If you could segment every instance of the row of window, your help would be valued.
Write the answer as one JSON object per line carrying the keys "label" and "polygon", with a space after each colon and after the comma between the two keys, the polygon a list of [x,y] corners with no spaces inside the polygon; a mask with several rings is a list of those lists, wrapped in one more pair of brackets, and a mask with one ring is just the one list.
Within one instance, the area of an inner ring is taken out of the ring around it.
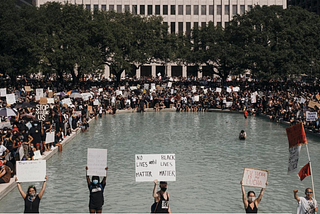
{"label": "row of window", "polygon": [[[191,22],[186,22],[186,27],[184,31],[184,27],[183,22],[178,22],[178,29],[177,29],[179,34],[183,34],[185,30],[185,32],[188,36],[189,35],[191,31]],[[193,22],[193,28],[206,27],[207,23],[205,22],[197,23],[199,22]],[[170,31],[172,34],[176,33],[176,22],[171,22],[170,25]],[[221,22],[217,22],[217,26],[222,26],[222,24]],[[229,22],[225,22],[225,26],[226,28],[229,24]],[[164,24],[168,25],[167,21],[166,23],[165,21]]]}
{"label": "row of window", "polygon": [[[169,7],[170,9],[170,15],[207,15],[214,15],[214,5],[208,5],[209,11],[207,11],[207,5],[193,5],[193,11],[191,5],[178,5],[178,11],[176,11],[176,5],[170,5],[170,8],[167,4],[162,6],[162,14],[160,10],[160,5],[139,5],[139,14],[141,15],[169,15]],[[109,5],[109,10],[116,11],[120,13],[124,11],[128,11],[135,15],[138,14],[138,5],[133,5],[130,12],[130,5],[124,5],[124,9],[122,5],[116,5]],[[230,5],[224,5],[224,15],[230,15]],[[232,15],[238,14],[238,5],[232,5]],[[222,5],[217,5],[217,15],[222,15]],[[240,15],[245,14],[245,5],[240,5]],[[106,11],[106,5],[101,5],[101,10]],[[85,9],[91,10],[91,5],[87,4]],[[247,9],[249,12],[252,8],[252,5],[247,5]],[[98,5],[94,5],[94,11],[99,9]]]}

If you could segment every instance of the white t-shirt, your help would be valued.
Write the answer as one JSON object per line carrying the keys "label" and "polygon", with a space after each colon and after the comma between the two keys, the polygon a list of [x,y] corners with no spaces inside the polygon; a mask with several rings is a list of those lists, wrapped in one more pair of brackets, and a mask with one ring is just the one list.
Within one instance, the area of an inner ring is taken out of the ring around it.
{"label": "white t-shirt", "polygon": [[317,202],[316,200],[312,198],[312,200],[307,200],[307,198],[305,197],[300,197],[299,196],[300,200],[298,204],[297,210],[297,214],[314,214],[315,212],[315,208],[319,206],[317,206]]}

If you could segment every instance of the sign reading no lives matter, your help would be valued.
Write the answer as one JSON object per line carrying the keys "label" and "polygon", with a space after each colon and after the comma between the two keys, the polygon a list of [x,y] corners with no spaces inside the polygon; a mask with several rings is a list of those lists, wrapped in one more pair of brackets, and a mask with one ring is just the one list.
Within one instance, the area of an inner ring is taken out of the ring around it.
{"label": "sign reading no lives matter", "polygon": [[249,186],[262,188],[266,188],[266,183],[268,179],[268,171],[266,170],[251,168],[244,168],[242,183],[245,186]]}
{"label": "sign reading no lives matter", "polygon": [[135,155],[135,165],[136,170],[135,174],[136,182],[153,181],[157,179],[161,181],[176,181],[175,158],[175,154],[139,154]]}

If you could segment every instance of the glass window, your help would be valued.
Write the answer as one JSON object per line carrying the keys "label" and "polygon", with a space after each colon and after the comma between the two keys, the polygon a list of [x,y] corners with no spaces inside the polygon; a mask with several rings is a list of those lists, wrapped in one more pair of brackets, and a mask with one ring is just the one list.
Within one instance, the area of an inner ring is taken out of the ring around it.
{"label": "glass window", "polygon": [[229,10],[229,5],[225,5],[225,15],[229,15],[230,11],[229,13],[230,8]]}
{"label": "glass window", "polygon": [[171,13],[169,14],[174,15],[176,14],[175,9],[175,5],[171,5]]}
{"label": "glass window", "polygon": [[190,35],[191,31],[191,22],[186,22],[186,34],[189,35]]}
{"label": "glass window", "polygon": [[198,23],[199,22],[194,22],[194,29],[198,29],[198,25],[199,27]]}
{"label": "glass window", "polygon": [[194,5],[194,15],[199,15],[199,6],[198,5]]}
{"label": "glass window", "polygon": [[163,15],[168,15],[168,5],[163,5]]}
{"label": "glass window", "polygon": [[148,15],[152,15],[153,11],[152,12],[152,8],[153,10],[152,5],[148,5]]}
{"label": "glass window", "polygon": [[117,5],[117,12],[120,13],[122,12],[122,5]]}
{"label": "glass window", "polygon": [[206,5],[201,5],[201,15],[206,15]]}
{"label": "glass window", "polygon": [[98,10],[99,8],[97,4],[94,5],[94,10]]}
{"label": "glass window", "polygon": [[217,5],[217,15],[222,15],[222,6],[221,5]]}
{"label": "glass window", "polygon": [[137,5],[132,5],[132,14],[136,15],[137,13]]}
{"label": "glass window", "polygon": [[160,5],[155,5],[155,15],[160,15]]}
{"label": "glass window", "polygon": [[252,5],[248,5],[248,9],[246,10],[251,11],[252,9]]}
{"label": "glass window", "polygon": [[214,6],[213,5],[209,5],[209,15],[214,15]]}
{"label": "glass window", "polygon": [[178,15],[183,15],[183,5],[178,5]]}
{"label": "glass window", "polygon": [[244,14],[245,12],[245,5],[240,5],[240,15]]}
{"label": "glass window", "polygon": [[178,32],[179,34],[183,34],[183,22],[179,22],[178,25]]}
{"label": "glass window", "polygon": [[114,11],[114,5],[109,5],[109,11]]}
{"label": "glass window", "polygon": [[91,10],[91,5],[90,4],[86,4],[86,8],[87,10]]}
{"label": "glass window", "polygon": [[145,15],[145,5],[140,5],[140,15]]}
{"label": "glass window", "polygon": [[191,5],[186,5],[186,15],[191,15]]}
{"label": "glass window", "polygon": [[101,5],[101,9],[102,11],[106,11],[106,5]]}
{"label": "glass window", "polygon": [[130,11],[130,6],[129,5],[125,5],[125,11],[131,12]]}
{"label": "glass window", "polygon": [[237,13],[237,5],[233,5],[232,8],[232,15],[236,15]]}
{"label": "glass window", "polygon": [[206,26],[206,22],[201,22],[201,28],[205,28]]}
{"label": "glass window", "polygon": [[175,34],[175,22],[171,22],[171,33],[174,34]]}

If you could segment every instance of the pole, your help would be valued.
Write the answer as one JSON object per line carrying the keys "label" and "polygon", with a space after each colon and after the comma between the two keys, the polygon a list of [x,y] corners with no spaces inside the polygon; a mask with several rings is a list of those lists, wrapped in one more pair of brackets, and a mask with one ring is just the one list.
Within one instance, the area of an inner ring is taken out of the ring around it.
{"label": "pole", "polygon": [[312,170],[311,161],[308,148],[308,144],[306,144],[307,151],[310,168],[311,174],[311,179],[313,192],[314,200],[316,196],[315,194],[314,183],[313,178],[313,174]]}

